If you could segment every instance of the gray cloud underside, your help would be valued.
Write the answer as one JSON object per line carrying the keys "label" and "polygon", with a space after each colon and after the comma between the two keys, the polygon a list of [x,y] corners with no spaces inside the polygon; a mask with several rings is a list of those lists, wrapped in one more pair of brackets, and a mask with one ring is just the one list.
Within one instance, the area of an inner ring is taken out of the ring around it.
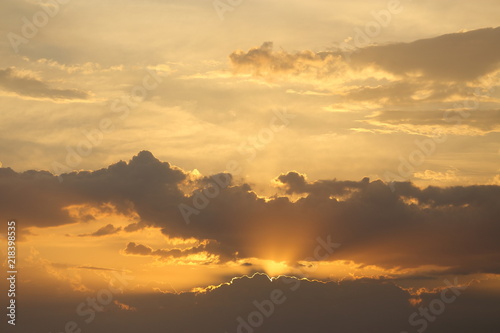
{"label": "gray cloud underside", "polygon": [[[45,299],[43,303],[27,302],[19,310],[19,317],[33,319],[19,322],[21,328],[27,331],[54,331],[64,326],[65,320],[73,320],[82,328],[97,333],[113,331],[122,332],[138,332],[146,328],[148,332],[170,332],[181,333],[204,332],[236,332],[242,320],[248,323],[249,317],[257,316],[250,320],[259,321],[255,302],[264,305],[270,315],[262,317],[261,325],[252,332],[272,333],[281,332],[301,333],[306,332],[322,333],[337,332],[349,333],[370,332],[414,332],[422,327],[422,323],[411,326],[408,319],[418,308],[410,305],[409,300],[412,296],[406,291],[387,281],[367,279],[326,283],[283,277],[270,281],[266,276],[257,274],[251,278],[245,277],[233,279],[231,283],[203,293],[188,292],[180,294],[163,293],[145,294],[115,294],[112,299],[121,303],[111,303],[105,306],[105,312],[97,312],[94,320],[88,325],[84,320],[89,318],[88,314],[82,317],[75,315],[75,308],[84,300],[86,295],[80,294],[64,300],[52,297]],[[498,291],[492,292],[481,285],[473,285],[464,290],[458,290],[458,297],[450,289],[445,293],[446,298],[455,297],[454,301],[445,305],[445,310],[437,316],[429,312],[434,321],[427,321],[426,333],[445,333],[494,332],[498,327]],[[422,302],[418,305],[427,308],[432,301],[441,299],[441,292],[428,292],[420,295]],[[272,294],[277,303],[272,306],[268,304]],[[126,304],[130,309],[120,309],[119,304]],[[249,333],[249,329],[241,328],[239,332]],[[419,315],[414,320],[422,320],[423,316]],[[57,319],[49,314],[58,313]],[[29,297],[23,294],[22,299]]]}
{"label": "gray cloud underside", "polygon": [[353,54],[352,58],[354,66],[362,66],[374,64],[394,74],[401,75],[419,72],[429,79],[451,81],[468,81],[476,79],[498,69],[500,64],[500,46],[498,42],[500,38],[500,27],[480,29],[466,32],[448,34],[433,38],[419,40],[409,43],[400,43],[363,48]]}

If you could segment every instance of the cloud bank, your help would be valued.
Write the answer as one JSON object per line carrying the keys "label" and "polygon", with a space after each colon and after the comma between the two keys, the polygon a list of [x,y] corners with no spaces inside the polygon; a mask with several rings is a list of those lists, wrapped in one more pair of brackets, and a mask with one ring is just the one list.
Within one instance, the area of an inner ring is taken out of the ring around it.
{"label": "cloud bank", "polygon": [[[309,181],[306,176],[294,171],[277,176],[276,182],[285,194],[266,199],[257,195],[248,184],[233,184],[232,180],[224,188],[209,180],[225,175],[224,179],[231,179],[227,173],[205,177],[194,183],[194,192],[184,193],[181,188],[188,179],[188,173],[158,160],[150,152],[142,151],[128,162],[119,162],[101,170],[77,172],[63,175],[63,183],[47,171],[29,171],[18,173],[8,168],[0,169],[1,200],[0,207],[5,218],[23,220],[23,226],[49,227],[80,221],[92,221],[92,212],[82,216],[70,214],[68,208],[75,205],[89,205],[95,207],[110,205],[121,215],[137,214],[141,222],[133,230],[148,226],[159,228],[166,235],[185,239],[194,238],[200,241],[200,246],[187,250],[159,249],[154,250],[147,244],[135,244],[133,238],[126,247],[126,253],[170,258],[180,257],[203,252],[218,257],[220,262],[248,258],[255,258],[294,262],[310,257],[316,247],[318,237],[343,245],[324,260],[351,260],[357,263],[376,265],[387,268],[411,268],[428,265],[439,266],[448,273],[500,273],[500,246],[496,238],[500,230],[498,218],[500,211],[500,185],[459,186],[443,188],[432,186],[421,189],[408,182],[398,182],[391,184],[365,178],[359,181],[322,180]],[[182,213],[181,206],[199,209],[197,214],[190,214],[188,224]],[[117,232],[116,228],[108,226],[94,232],[93,237]],[[203,196],[217,190],[217,195]]]}
{"label": "cloud bank", "polygon": [[[97,303],[102,311],[92,311],[95,317],[88,325],[85,321],[92,317],[90,307],[85,306],[79,311],[85,314],[77,317],[73,309],[84,299],[84,295],[72,295],[63,302],[59,299],[49,297],[41,308],[37,303],[28,303],[19,311],[27,317],[40,320],[21,321],[22,329],[52,331],[64,326],[63,318],[74,321],[79,328],[92,330],[97,333],[110,331],[137,332],[147,327],[148,332],[215,332],[261,333],[282,332],[344,332],[348,333],[371,332],[416,332],[420,329],[430,333],[459,332],[465,333],[480,328],[481,332],[494,332],[498,324],[494,311],[498,292],[488,291],[488,285],[473,284],[465,289],[451,281],[447,290],[428,291],[416,296],[388,281],[369,279],[326,283],[284,276],[271,280],[265,275],[257,274],[252,277],[234,278],[228,283],[194,292],[179,293],[117,294],[105,304]],[[439,299],[454,300],[444,304],[444,310],[432,305]],[[59,315],[57,320],[48,319],[55,309]],[[425,314],[418,309],[427,309]]]}

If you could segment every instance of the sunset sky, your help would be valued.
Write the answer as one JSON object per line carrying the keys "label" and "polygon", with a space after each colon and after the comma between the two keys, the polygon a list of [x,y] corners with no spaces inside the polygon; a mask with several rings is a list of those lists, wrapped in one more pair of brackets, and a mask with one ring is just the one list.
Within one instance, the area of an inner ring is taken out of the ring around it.
{"label": "sunset sky", "polygon": [[[0,4],[0,199],[2,272],[7,271],[5,239],[8,221],[16,220],[18,255],[18,325],[1,324],[13,332],[234,332],[357,332],[455,332],[496,333],[500,332],[500,6],[497,0],[286,1],[236,0],[194,1],[166,0],[120,1],[68,0],[3,0]],[[111,297],[92,316],[78,305],[93,297],[102,301],[105,294]],[[7,305],[5,278],[0,284],[2,307]],[[269,315],[256,304],[273,304]]]}

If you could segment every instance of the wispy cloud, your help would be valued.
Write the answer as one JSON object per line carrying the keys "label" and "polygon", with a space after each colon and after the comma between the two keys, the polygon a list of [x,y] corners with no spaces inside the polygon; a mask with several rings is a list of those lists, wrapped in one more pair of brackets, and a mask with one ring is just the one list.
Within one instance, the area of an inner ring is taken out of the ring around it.
{"label": "wispy cloud", "polygon": [[8,68],[4,69],[0,69],[0,87],[2,87],[4,91],[13,93],[19,96],[41,99],[62,100],[84,100],[90,97],[89,93],[78,89],[65,89],[53,88],[47,83],[39,79],[29,75],[23,74],[14,68]]}

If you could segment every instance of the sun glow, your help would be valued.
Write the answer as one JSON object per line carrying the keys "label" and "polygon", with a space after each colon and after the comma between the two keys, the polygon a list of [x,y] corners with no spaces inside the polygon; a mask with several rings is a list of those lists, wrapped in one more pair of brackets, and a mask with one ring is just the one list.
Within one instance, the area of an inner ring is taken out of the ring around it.
{"label": "sun glow", "polygon": [[290,271],[290,268],[285,261],[275,262],[277,261],[269,260],[263,260],[262,265],[263,269],[267,275],[271,277],[275,277],[279,275],[284,274]]}

